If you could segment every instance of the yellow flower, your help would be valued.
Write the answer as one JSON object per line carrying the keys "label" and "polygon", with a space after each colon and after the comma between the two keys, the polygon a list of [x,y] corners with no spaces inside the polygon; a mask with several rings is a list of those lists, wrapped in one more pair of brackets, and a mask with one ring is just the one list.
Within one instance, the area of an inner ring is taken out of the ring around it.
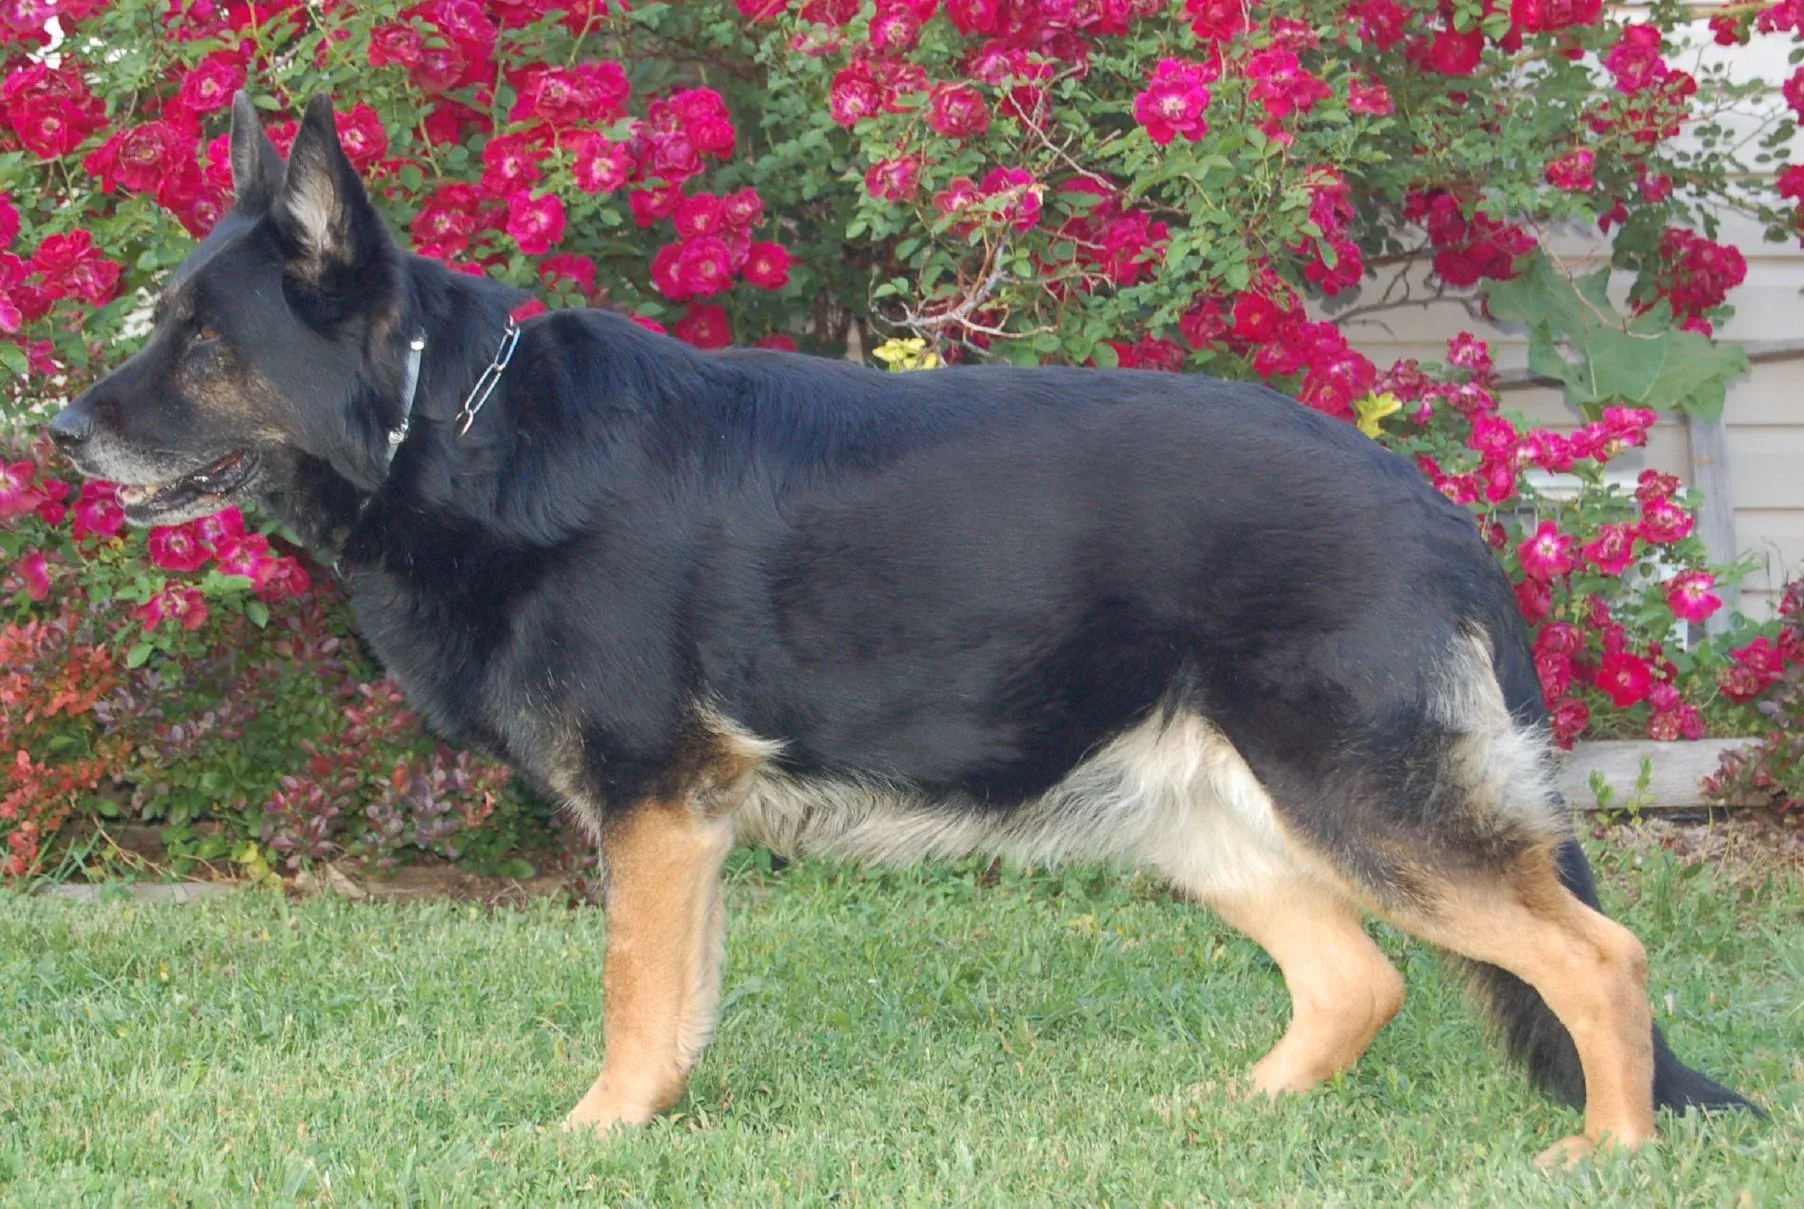
{"label": "yellow flower", "polygon": [[1369,394],[1355,402],[1356,426],[1369,437],[1376,439],[1380,434],[1380,420],[1402,410],[1402,402],[1391,392]]}
{"label": "yellow flower", "polygon": [[892,339],[873,349],[873,355],[893,371],[905,371],[937,368],[941,363],[936,353],[927,350],[925,339],[918,338]]}

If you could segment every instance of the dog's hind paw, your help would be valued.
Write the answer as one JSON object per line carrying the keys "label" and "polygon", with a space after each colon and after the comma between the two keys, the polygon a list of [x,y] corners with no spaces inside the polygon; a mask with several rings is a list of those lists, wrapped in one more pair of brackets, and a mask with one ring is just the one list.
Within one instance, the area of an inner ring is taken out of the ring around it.
{"label": "dog's hind paw", "polygon": [[1632,1151],[1640,1148],[1642,1141],[1623,1142],[1615,1134],[1605,1134],[1601,1139],[1595,1140],[1585,1135],[1572,1135],[1561,1140],[1545,1150],[1534,1160],[1534,1166],[1545,1173],[1570,1169],[1592,1158],[1602,1149],[1619,1149]]}
{"label": "dog's hind paw", "polygon": [[1590,1158],[1594,1152],[1594,1143],[1583,1135],[1573,1135],[1562,1139],[1540,1153],[1534,1161],[1534,1166],[1539,1170],[1546,1172],[1569,1169]]}

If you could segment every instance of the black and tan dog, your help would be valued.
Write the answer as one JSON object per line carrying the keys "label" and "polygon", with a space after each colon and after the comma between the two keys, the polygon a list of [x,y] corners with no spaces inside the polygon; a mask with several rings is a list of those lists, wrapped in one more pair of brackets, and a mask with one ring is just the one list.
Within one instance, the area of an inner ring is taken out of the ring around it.
{"label": "black and tan dog", "polygon": [[1284,1038],[1250,1072],[1260,1092],[1300,1091],[1351,1066],[1404,1000],[1402,979],[1361,926],[1371,912],[1468,960],[1513,1050],[1552,1091],[1585,1107],[1584,1130],[1549,1153],[1570,1159],[1607,1140],[1632,1147],[1654,1136],[1656,1106],[1741,1106],[1741,1098],[1676,1061],[1651,1022],[1643,946],[1600,912],[1585,858],[1549,780],[1550,740],[1530,650],[1507,583],[1468,515],[1361,433],[1257,386],[1151,373],[967,368],[898,376],[776,352],[704,355],[605,312],[564,310],[514,327],[515,292],[400,252],[339,147],[329,104],[311,105],[285,165],[240,96],[231,143],[238,203],[168,284],[149,343],[53,422],[55,437],[83,472],[116,480],[133,521],[164,524],[254,499],[340,562],[362,632],[436,729],[499,754],[592,826],[606,859],[608,924],[602,1072],[567,1120],[584,1129],[643,1122],[675,1101],[714,1024],[724,940],[719,869],[734,840],[887,859],[998,851],[1031,861],[1124,860],[1154,870],[1264,945],[1282,970],[1295,1010]]}

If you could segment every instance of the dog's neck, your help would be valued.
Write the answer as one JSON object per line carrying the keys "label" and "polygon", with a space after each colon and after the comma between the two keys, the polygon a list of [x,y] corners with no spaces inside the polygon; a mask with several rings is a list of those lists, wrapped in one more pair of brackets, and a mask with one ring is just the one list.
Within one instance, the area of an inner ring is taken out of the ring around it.
{"label": "dog's neck", "polygon": [[[354,423],[366,448],[368,469],[360,474],[296,452],[294,474],[285,477],[293,492],[262,500],[264,507],[295,531],[316,554],[335,561],[376,500],[408,492],[424,445],[434,445],[432,465],[456,468],[487,453],[503,423],[496,408],[485,409],[487,420],[460,434],[458,413],[492,361],[510,322],[510,313],[526,295],[498,282],[458,273],[424,257],[407,256],[404,265],[403,306],[386,339],[384,384],[354,405]],[[409,400],[408,364],[414,340],[423,338]],[[390,442],[393,434],[404,429],[403,440]]]}
{"label": "dog's neck", "polygon": [[[456,417],[469,393],[492,362],[510,321],[510,312],[528,297],[514,287],[450,270],[440,262],[410,255],[405,263],[405,304],[391,352],[397,365],[404,364],[409,342],[417,333],[425,338],[413,415],[433,421],[435,428],[444,428]],[[384,411],[399,416],[398,398]]]}

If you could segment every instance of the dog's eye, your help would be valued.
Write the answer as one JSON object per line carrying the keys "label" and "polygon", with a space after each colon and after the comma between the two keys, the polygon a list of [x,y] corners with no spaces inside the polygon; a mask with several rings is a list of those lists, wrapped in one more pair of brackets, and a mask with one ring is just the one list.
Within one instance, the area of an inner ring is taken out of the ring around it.
{"label": "dog's eye", "polygon": [[220,334],[216,328],[208,325],[203,325],[195,330],[193,342],[198,345],[207,345],[217,342],[220,338]]}

